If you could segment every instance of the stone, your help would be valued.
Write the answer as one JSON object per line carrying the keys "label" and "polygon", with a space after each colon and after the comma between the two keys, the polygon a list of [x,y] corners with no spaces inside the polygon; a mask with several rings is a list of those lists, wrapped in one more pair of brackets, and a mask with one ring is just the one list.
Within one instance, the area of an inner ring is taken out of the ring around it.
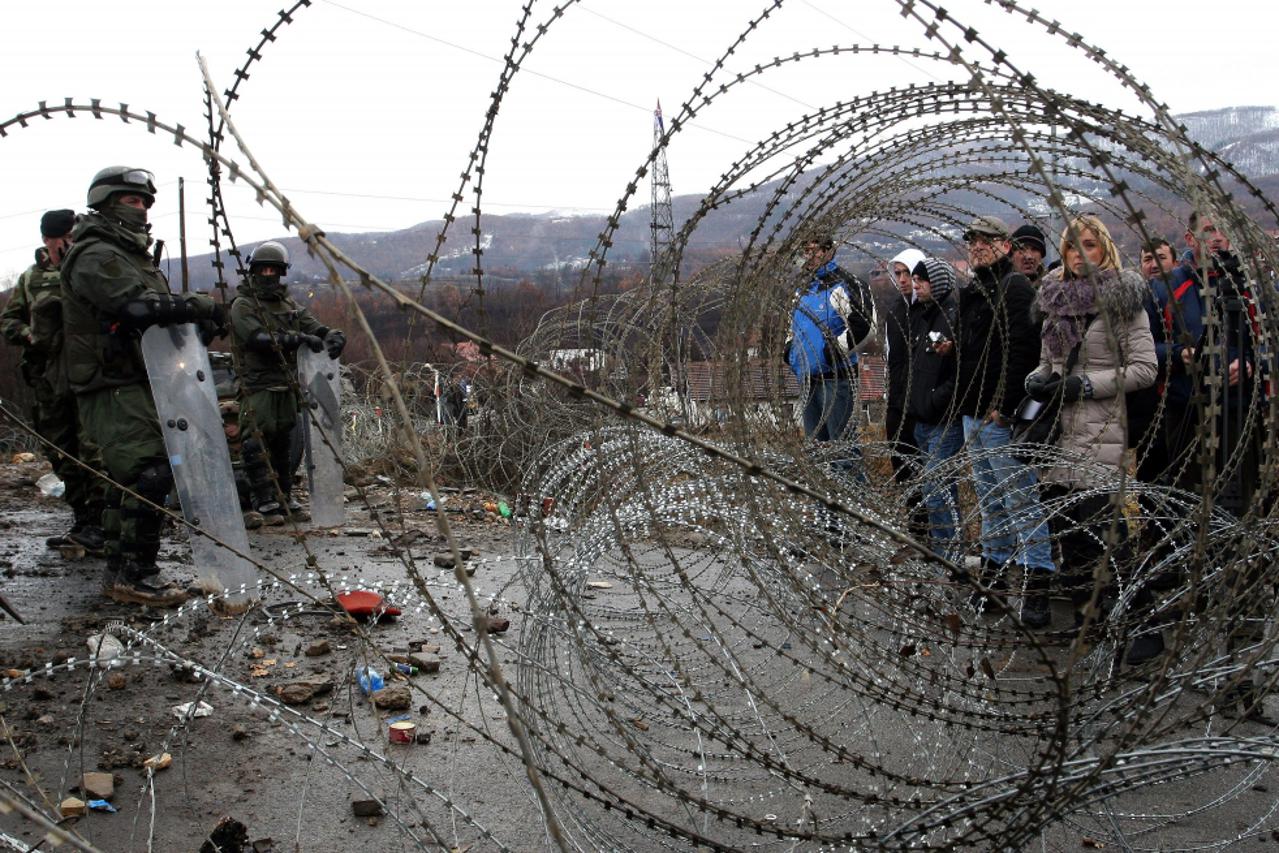
{"label": "stone", "polygon": [[309,702],[314,696],[322,695],[331,691],[333,686],[332,681],[326,678],[313,678],[290,682],[276,687],[274,693],[287,705],[300,705]]}
{"label": "stone", "polygon": [[351,803],[353,814],[358,817],[377,817],[384,814],[382,804],[376,800],[358,800]]}
{"label": "stone", "polygon": [[149,757],[143,762],[144,767],[156,771],[167,769],[172,763],[172,757],[170,753],[166,752]]}
{"label": "stone", "polygon": [[242,741],[249,737],[249,732],[243,724],[238,723],[233,726],[231,734],[234,741]]}
{"label": "stone", "polygon": [[73,797],[66,797],[60,804],[60,812],[63,817],[70,817],[83,816],[87,814],[87,804],[83,800]]}
{"label": "stone", "polygon": [[408,710],[411,706],[411,693],[409,687],[402,685],[393,685],[374,692],[372,698],[374,705],[378,708],[384,710]]}
{"label": "stone", "polygon": [[510,620],[504,617],[488,614],[485,618],[485,626],[487,633],[494,634],[506,632],[510,626]]}
{"label": "stone", "polygon": [[112,799],[114,792],[114,779],[111,773],[93,772],[85,772],[80,783],[80,791],[94,799]]}
{"label": "stone", "polygon": [[55,725],[55,719],[52,715],[46,714],[36,718],[35,723],[39,726],[47,728]]}
{"label": "stone", "polygon": [[306,657],[317,657],[331,653],[331,647],[328,640],[320,640],[308,646],[305,650]]}
{"label": "stone", "polygon": [[109,688],[113,690],[119,690],[124,689],[127,685],[127,678],[125,673],[114,671],[108,674],[106,681]]}

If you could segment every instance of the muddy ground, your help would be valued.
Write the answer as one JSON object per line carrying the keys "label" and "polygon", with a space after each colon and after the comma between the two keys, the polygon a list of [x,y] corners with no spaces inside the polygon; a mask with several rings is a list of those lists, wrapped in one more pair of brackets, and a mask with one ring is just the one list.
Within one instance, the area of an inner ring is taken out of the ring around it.
{"label": "muddy ground", "polygon": [[[112,813],[95,811],[60,822],[101,851],[198,851],[224,817],[241,823],[240,850],[552,850],[502,709],[407,581],[398,547],[411,553],[431,596],[472,642],[468,607],[450,570],[433,564],[444,547],[421,497],[374,481],[367,491],[370,509],[352,494],[346,527],[336,533],[311,531],[304,543],[283,527],[249,533],[254,555],[302,588],[270,587],[262,599],[272,606],[239,618],[219,618],[199,603],[170,614],[110,603],[98,594],[101,560],[67,558],[45,547],[45,538],[66,529],[71,516],[59,501],[41,495],[34,482],[48,468],[35,464],[0,465],[0,588],[29,624],[0,621],[0,679],[12,676],[0,698],[0,792],[55,820],[66,797],[90,798],[78,790],[83,772],[102,771],[113,776]],[[1276,849],[1273,782],[1268,767],[1236,768],[1142,790],[1105,804],[1104,814],[1059,823],[1044,834],[1041,850],[1097,849],[1111,820],[1122,822],[1147,849],[1212,846],[1234,849]],[[480,599],[493,604],[496,647],[508,679],[515,681],[525,593],[518,581],[514,529],[481,508],[489,495],[453,494],[448,518],[461,545],[475,550],[473,581]],[[309,555],[339,587],[357,585],[381,588],[406,609],[398,618],[354,626],[327,606],[329,593],[306,570]],[[410,687],[407,710],[377,709],[353,682],[354,668],[370,662],[385,675],[384,654],[414,654],[439,670],[391,680],[391,687]],[[116,621],[135,629],[123,664],[105,671],[85,665],[86,639]],[[876,729],[876,748],[908,765],[923,758],[917,733],[887,725]],[[35,845],[45,831],[14,813],[0,817],[0,846]],[[183,538],[171,531],[161,555],[163,566],[175,578],[192,575]],[[784,669],[776,672],[777,693],[805,703],[814,685]],[[628,837],[634,850],[679,850],[681,843],[641,829]],[[608,835],[591,838],[581,829],[608,819],[585,811],[571,843],[577,849],[601,849]],[[404,715],[418,726],[413,744],[388,744],[388,722]],[[174,705],[207,701],[210,715],[183,722],[172,713]],[[736,845],[731,828],[686,818],[714,837]],[[147,759],[166,752],[173,762],[148,780]],[[373,798],[382,814],[357,815],[354,803]],[[1197,814],[1173,827],[1162,816],[1191,810]],[[390,540],[378,533],[370,508],[392,528]],[[757,811],[784,814],[781,802],[762,800]],[[597,777],[619,785],[614,769],[600,765]],[[1271,736],[1273,730],[1247,723],[1241,733]],[[1010,744],[977,744],[976,751],[1007,752]],[[556,807],[569,825],[577,815],[560,799]],[[607,597],[624,609],[624,591],[600,590]],[[810,849],[761,841],[757,849]],[[643,803],[645,794],[633,786],[624,792]],[[1008,678],[1035,678],[1035,672],[1008,672]],[[752,794],[772,796],[764,779]],[[281,707],[266,700],[286,697],[294,704]]]}
{"label": "muddy ground", "polygon": [[[201,605],[170,616],[171,625],[153,625],[165,613],[108,602],[97,592],[103,561],[66,559],[43,540],[66,529],[71,518],[60,502],[40,495],[33,482],[45,469],[35,464],[0,466],[0,587],[28,624],[0,622],[0,676],[4,670],[36,671],[87,654],[86,639],[117,619],[142,630],[169,649],[269,697],[291,684],[319,683],[320,694],[291,707],[328,727],[302,724],[228,688],[161,660],[144,643],[136,645],[144,659],[104,673],[81,666],[21,681],[0,697],[8,743],[0,742],[0,780],[43,812],[55,815],[87,770],[113,773],[115,814],[95,812],[65,822],[100,850],[195,850],[224,815],[240,821],[260,849],[324,851],[416,849],[418,839],[426,848],[495,849],[482,838],[486,828],[517,850],[541,847],[540,822],[520,770],[444,711],[508,740],[502,709],[467,676],[467,666],[421,604],[398,617],[360,626],[377,649],[340,618],[287,587],[268,591],[277,619],[256,611],[246,619],[214,617]],[[307,537],[310,554],[343,582],[399,588],[398,601],[419,601],[404,588],[406,571],[359,503],[354,503],[344,532]],[[476,551],[474,582],[487,602],[512,576],[511,529],[487,514],[482,522],[468,513],[449,513],[458,540]],[[468,609],[449,572],[432,564],[443,549],[420,499],[405,493],[402,532],[440,604],[465,624]],[[415,687],[408,710],[377,710],[353,682],[355,666],[365,662],[388,674],[378,651],[439,659],[439,671],[391,681]],[[254,556],[285,574],[302,574],[308,554],[285,527],[249,533]],[[161,553],[161,565],[174,578],[191,577],[187,547],[170,534]],[[417,725],[417,744],[388,746],[386,720],[406,715]],[[33,844],[44,832],[11,814],[0,825],[10,836]],[[214,710],[183,728],[170,708],[201,699]],[[168,751],[172,766],[156,772],[153,791],[145,787],[145,759]],[[383,799],[387,815],[364,817],[353,814],[352,800]],[[368,494],[383,517],[395,502],[390,491],[375,482]],[[498,597],[495,627],[519,604]],[[404,783],[397,767],[420,776],[430,790]],[[481,827],[449,813],[446,802],[457,802]],[[500,643],[513,642],[519,618],[506,633],[492,635]],[[473,510],[483,503],[477,496],[455,496]],[[302,581],[303,589],[325,599],[319,585]],[[287,613],[289,602],[304,602],[302,614]],[[421,829],[429,823],[442,838]]]}

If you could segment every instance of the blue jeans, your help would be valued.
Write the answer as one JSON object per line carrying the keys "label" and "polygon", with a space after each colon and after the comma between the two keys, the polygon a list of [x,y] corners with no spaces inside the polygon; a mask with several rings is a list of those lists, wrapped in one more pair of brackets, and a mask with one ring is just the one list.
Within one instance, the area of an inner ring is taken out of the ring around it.
{"label": "blue jeans", "polygon": [[930,424],[916,422],[913,436],[924,460],[923,485],[923,499],[928,511],[931,546],[936,552],[952,560],[960,556],[960,546],[957,484],[952,480],[948,485],[935,479],[934,471],[959,451],[965,441],[962,423]]}
{"label": "blue jeans", "polygon": [[807,381],[808,391],[802,414],[802,419],[805,436],[819,442],[839,440],[852,437],[844,435],[853,412],[851,384],[846,377],[809,377]]}
{"label": "blue jeans", "polygon": [[1014,561],[1026,568],[1055,571],[1049,531],[1037,490],[1037,475],[1034,468],[1021,462],[1009,453],[990,453],[1008,445],[1011,438],[1010,428],[982,419],[963,416],[963,428],[965,440],[970,450],[976,454],[973,460],[974,479],[981,515],[982,557],[1001,564]]}

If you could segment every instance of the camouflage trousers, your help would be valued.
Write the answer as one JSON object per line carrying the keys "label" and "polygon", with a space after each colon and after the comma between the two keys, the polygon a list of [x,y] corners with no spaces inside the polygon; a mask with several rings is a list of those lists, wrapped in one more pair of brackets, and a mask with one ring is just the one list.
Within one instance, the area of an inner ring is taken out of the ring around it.
{"label": "camouflage trousers", "polygon": [[32,384],[35,397],[32,414],[33,425],[38,434],[61,452],[45,449],[55,473],[65,484],[64,499],[73,510],[76,526],[87,524],[99,525],[107,491],[104,481],[77,463],[77,459],[100,471],[102,467],[100,451],[81,427],[75,395],[71,393],[58,394],[47,380],[38,377]]}
{"label": "camouflage trousers", "polygon": [[299,416],[299,407],[296,394],[291,390],[278,391],[262,390],[247,394],[241,401],[239,423],[243,443],[242,456],[255,507],[272,502],[276,497],[275,485],[270,481],[273,473],[285,498],[291,494],[294,475],[291,453],[291,442],[293,431]]}
{"label": "camouflage trousers", "polygon": [[[112,479],[155,504],[163,505],[174,483],[150,387],[141,383],[83,393],[77,396],[78,410],[87,433],[99,449],[104,468]],[[112,489],[108,492],[103,520],[108,559],[129,559],[153,565],[159,549],[162,513],[133,494]]]}

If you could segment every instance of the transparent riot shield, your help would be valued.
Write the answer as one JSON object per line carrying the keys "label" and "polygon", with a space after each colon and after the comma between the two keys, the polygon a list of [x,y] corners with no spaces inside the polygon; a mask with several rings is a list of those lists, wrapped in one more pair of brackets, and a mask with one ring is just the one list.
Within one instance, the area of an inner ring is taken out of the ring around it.
{"label": "transparent riot shield", "polygon": [[[249,549],[208,354],[193,324],[150,327],[141,338],[142,351],[185,520],[208,536],[192,531],[189,537],[199,586],[207,592],[236,591],[256,583],[256,568],[243,556]],[[251,603],[250,594],[233,592],[225,601],[230,608],[239,609]]]}
{"label": "transparent riot shield", "polygon": [[311,505],[310,514],[314,527],[340,527],[344,522],[344,489],[341,456],[340,380],[339,361],[329,357],[326,351],[313,352],[306,346],[298,350],[299,382],[304,395],[305,437],[305,457]]}

